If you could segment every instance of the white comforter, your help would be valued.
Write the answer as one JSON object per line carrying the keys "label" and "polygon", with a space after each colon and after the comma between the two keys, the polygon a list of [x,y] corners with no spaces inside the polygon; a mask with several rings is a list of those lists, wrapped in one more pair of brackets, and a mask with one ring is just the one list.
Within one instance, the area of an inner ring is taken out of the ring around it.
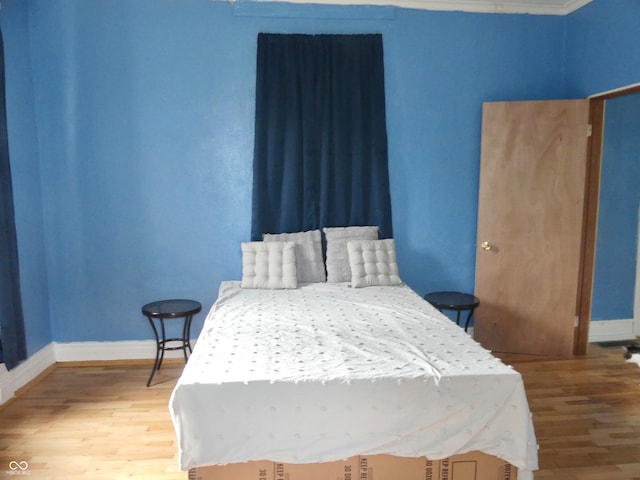
{"label": "white comforter", "polygon": [[343,459],[353,455],[386,453],[401,456],[425,456],[434,460],[476,449],[502,458],[519,467],[519,479],[532,479],[532,471],[537,469],[537,445],[521,375],[491,355],[407,286],[352,288],[347,284],[307,284],[295,290],[252,290],[239,288],[239,282],[223,282],[218,300],[208,315],[194,351],[172,395],[170,409],[179,442],[181,468],[264,459],[292,463],[313,463]]}

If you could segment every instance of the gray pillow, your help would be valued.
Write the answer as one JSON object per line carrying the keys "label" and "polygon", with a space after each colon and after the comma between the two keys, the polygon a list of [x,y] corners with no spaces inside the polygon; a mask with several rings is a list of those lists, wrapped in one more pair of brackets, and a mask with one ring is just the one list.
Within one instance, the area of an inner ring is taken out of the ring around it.
{"label": "gray pillow", "polygon": [[260,242],[241,242],[242,254],[242,275],[241,288],[284,289],[297,289],[297,280],[295,250],[295,244],[291,242],[274,242],[270,243]]}
{"label": "gray pillow", "polygon": [[298,283],[311,283],[326,282],[326,276],[325,267],[322,255],[321,233],[320,230],[313,230],[304,232],[273,234],[264,234],[263,239],[266,242],[294,241],[295,247],[297,278]]}
{"label": "gray pillow", "polygon": [[402,283],[400,278],[396,255],[395,244],[393,239],[387,239],[383,240],[352,240],[347,243],[351,274],[351,279],[352,287],[356,288],[370,286],[377,286],[398,285]]}
{"label": "gray pillow", "polygon": [[351,226],[349,227],[328,227],[323,229],[327,243],[326,258],[327,282],[333,283],[346,282],[351,281],[351,272],[348,255],[347,244],[349,240],[378,240],[378,226]]}

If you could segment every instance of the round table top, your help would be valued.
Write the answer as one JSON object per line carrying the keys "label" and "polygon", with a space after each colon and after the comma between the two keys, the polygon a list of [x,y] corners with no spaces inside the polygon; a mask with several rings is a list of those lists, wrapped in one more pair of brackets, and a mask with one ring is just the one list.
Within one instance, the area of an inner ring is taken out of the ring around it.
{"label": "round table top", "polygon": [[198,313],[201,309],[201,304],[197,301],[185,299],[172,299],[170,300],[162,300],[149,303],[142,307],[142,313],[147,316],[162,318],[182,317]]}
{"label": "round table top", "polygon": [[476,308],[480,302],[478,298],[470,294],[453,291],[442,291],[436,292],[428,293],[422,297],[438,309],[465,310]]}

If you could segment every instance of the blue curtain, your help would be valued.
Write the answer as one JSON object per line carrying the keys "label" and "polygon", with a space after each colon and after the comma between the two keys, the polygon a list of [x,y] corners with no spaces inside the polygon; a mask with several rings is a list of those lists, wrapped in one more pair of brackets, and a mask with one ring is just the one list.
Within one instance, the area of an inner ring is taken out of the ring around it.
{"label": "blue curtain", "polygon": [[392,226],[388,171],[382,35],[378,34],[354,35],[289,35],[260,33],[258,37],[253,191],[252,238],[259,241],[263,233],[294,232],[330,226],[378,225],[381,238],[392,238]]}
{"label": "blue curtain", "polygon": [[2,34],[0,30],[0,336],[5,366],[9,369],[13,368],[22,360],[26,358],[26,345],[20,289],[16,229],[15,231],[13,198],[7,130],[5,87],[4,48]]}

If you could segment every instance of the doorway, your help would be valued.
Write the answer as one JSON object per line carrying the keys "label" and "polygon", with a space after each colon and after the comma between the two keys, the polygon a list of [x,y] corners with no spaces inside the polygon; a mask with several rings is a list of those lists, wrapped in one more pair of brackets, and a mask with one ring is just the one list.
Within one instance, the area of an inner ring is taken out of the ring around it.
{"label": "doorway", "polygon": [[598,216],[601,173],[605,120],[605,104],[607,100],[634,94],[640,93],[640,83],[622,89],[593,96],[589,100],[589,122],[592,127],[592,133],[587,146],[587,160],[584,195],[584,205],[582,222],[582,235],[577,235],[583,239],[580,248],[580,269],[578,274],[579,284],[575,314],[576,324],[573,330],[573,355],[586,355],[588,348],[590,327],[592,316],[592,302],[596,253]]}
{"label": "doorway", "polygon": [[572,356],[574,347],[577,295],[579,288],[583,223],[590,102],[586,100],[549,100],[545,101],[490,102],[483,104],[480,176],[479,189],[475,295],[483,300],[475,313],[474,339],[491,351],[566,357]]}
{"label": "doorway", "polygon": [[603,140],[595,263],[590,341],[618,340],[634,338],[634,303],[636,284],[638,225],[638,207],[640,203],[640,126],[640,92],[607,100],[605,107],[604,136]]}
{"label": "doorway", "polygon": [[605,129],[605,107],[607,100],[610,100],[640,93],[640,84],[635,84],[620,89],[591,96],[590,120],[593,131],[588,153],[588,166],[583,241],[582,251],[583,257],[581,273],[581,283],[578,308],[580,318],[589,320],[580,322],[576,331],[574,352],[579,355],[586,355],[589,338],[589,332],[591,324],[596,264],[596,253],[598,238],[598,216],[600,201],[600,192]]}

